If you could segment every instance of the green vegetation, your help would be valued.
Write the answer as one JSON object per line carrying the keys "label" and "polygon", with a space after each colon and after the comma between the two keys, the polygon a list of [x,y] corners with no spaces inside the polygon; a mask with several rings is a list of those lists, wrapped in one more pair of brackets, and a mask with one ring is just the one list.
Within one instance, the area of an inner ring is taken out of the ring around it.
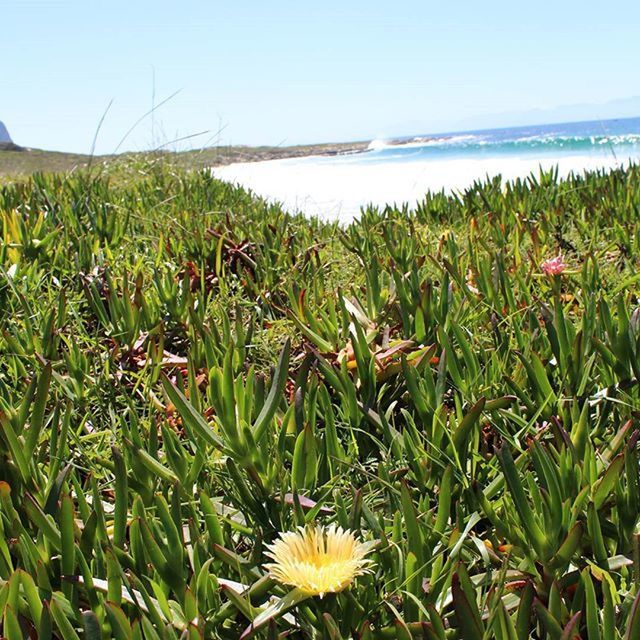
{"label": "green vegetation", "polygon": [[[170,639],[258,637],[465,640],[640,639],[639,437],[640,313],[636,296],[640,253],[640,168],[559,180],[551,173],[504,186],[496,179],[454,197],[431,193],[415,212],[368,210],[348,229],[291,215],[203,172],[188,173],[164,164],[122,165],[109,170],[32,177],[0,186],[0,621],[4,638]],[[374,546],[371,571],[340,593],[305,599],[268,577],[266,545],[305,523],[342,526]],[[560,275],[545,274],[540,266],[561,252],[568,266]]]}
{"label": "green vegetation", "polygon": [[159,162],[183,169],[197,169],[234,163],[313,155],[331,155],[364,151],[368,147],[368,142],[353,142],[290,146],[216,146],[177,152],[162,150],[147,152],[92,156],[84,154],[49,151],[37,149],[23,148],[13,144],[0,144],[0,184],[14,178],[27,176],[37,172],[66,172],[98,165],[104,167],[122,165],[129,166],[133,163],[152,163]]}
{"label": "green vegetation", "polygon": [[9,181],[10,177],[24,176],[40,171],[70,171],[77,167],[85,167],[88,161],[88,157],[81,154],[77,154],[48,151],[36,149],[25,149],[11,145],[2,145],[0,149],[0,183]]}

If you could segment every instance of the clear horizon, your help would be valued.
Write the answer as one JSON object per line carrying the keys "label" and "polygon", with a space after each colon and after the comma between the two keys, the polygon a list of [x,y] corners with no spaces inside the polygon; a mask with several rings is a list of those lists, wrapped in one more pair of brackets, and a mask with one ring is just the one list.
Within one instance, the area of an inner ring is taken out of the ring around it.
{"label": "clear horizon", "polygon": [[106,6],[88,6],[79,2],[35,2],[27,0],[3,6],[3,39],[0,45],[0,117],[15,142],[26,146],[89,153],[98,123],[111,101],[98,137],[96,153],[112,153],[130,128],[153,107],[174,96],[139,123],[119,150],[141,150],[203,132],[168,148],[202,147],[212,144],[288,145],[397,136],[640,115],[639,44],[640,5],[627,1],[591,6],[576,2],[516,6],[502,1],[477,6],[466,2],[451,8],[404,1],[392,9],[384,3],[350,3],[348,7],[332,0],[315,9],[284,1],[265,5],[251,0],[233,8],[220,2],[150,3],[113,2]]}

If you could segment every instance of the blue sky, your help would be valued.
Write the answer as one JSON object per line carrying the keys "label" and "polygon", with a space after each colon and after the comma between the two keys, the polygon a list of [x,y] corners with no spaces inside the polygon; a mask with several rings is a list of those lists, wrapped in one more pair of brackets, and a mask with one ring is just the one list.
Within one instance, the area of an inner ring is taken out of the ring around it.
{"label": "blue sky", "polygon": [[88,152],[101,115],[113,99],[98,138],[98,152],[113,152],[128,129],[152,107],[155,73],[155,104],[179,90],[178,94],[139,124],[121,148],[144,149],[204,131],[209,133],[178,144],[179,148],[213,143],[286,144],[360,139],[498,125],[512,115],[524,121],[537,117],[529,111],[583,103],[599,103],[640,95],[640,4],[637,0],[601,2],[565,0],[457,2],[405,1],[386,2],[229,0],[215,1],[114,0],[107,2],[5,0],[0,6],[0,116],[16,142],[32,147]]}

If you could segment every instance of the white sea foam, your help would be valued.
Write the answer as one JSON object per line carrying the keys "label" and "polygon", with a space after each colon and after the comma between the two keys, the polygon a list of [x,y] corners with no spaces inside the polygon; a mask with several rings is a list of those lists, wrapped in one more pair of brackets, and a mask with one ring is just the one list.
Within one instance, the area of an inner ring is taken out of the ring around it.
{"label": "white sea foam", "polygon": [[381,150],[386,148],[389,146],[388,142],[382,139],[375,139],[370,142],[368,146],[368,150],[374,151]]}
{"label": "white sea foam", "polygon": [[344,162],[337,158],[311,158],[278,160],[252,163],[234,164],[214,169],[214,176],[242,185],[271,200],[281,202],[290,212],[298,211],[323,218],[347,222],[357,216],[361,208],[369,204],[378,205],[407,203],[412,207],[422,199],[426,191],[443,189],[448,192],[463,189],[479,179],[499,174],[509,180],[537,173],[541,167],[547,170],[557,165],[560,175],[588,170],[617,167],[628,161],[629,157],[606,155],[576,155],[552,157],[535,157],[528,154],[524,156],[416,160],[409,162]]}
{"label": "white sea foam", "polygon": [[386,151],[396,149],[403,152],[408,149],[435,148],[456,148],[491,147],[497,149],[524,146],[545,146],[551,149],[559,147],[565,147],[578,149],[590,145],[594,147],[606,145],[627,145],[637,147],[640,143],[640,134],[635,133],[615,134],[569,135],[560,135],[556,133],[541,133],[529,134],[511,138],[501,138],[485,134],[475,133],[473,134],[460,134],[425,136],[420,136],[412,138],[389,140],[377,139],[372,141],[367,148],[371,151]]}
{"label": "white sea foam", "polygon": [[392,149],[399,149],[446,146],[465,145],[473,143],[479,143],[483,140],[478,134],[452,134],[448,135],[418,136],[413,138],[386,140],[380,139],[373,140],[367,148],[371,151],[376,151]]}

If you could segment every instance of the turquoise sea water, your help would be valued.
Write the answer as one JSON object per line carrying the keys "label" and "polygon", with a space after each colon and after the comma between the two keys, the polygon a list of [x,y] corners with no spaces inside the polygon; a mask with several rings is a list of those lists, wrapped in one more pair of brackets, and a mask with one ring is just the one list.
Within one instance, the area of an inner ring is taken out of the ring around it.
{"label": "turquoise sea water", "polygon": [[640,159],[640,117],[620,119],[527,126],[508,128],[420,135],[398,138],[392,141],[375,140],[371,143],[370,151],[356,158],[358,162],[418,161],[454,158],[477,158],[515,155],[520,157],[527,156],[544,157],[586,155]]}

